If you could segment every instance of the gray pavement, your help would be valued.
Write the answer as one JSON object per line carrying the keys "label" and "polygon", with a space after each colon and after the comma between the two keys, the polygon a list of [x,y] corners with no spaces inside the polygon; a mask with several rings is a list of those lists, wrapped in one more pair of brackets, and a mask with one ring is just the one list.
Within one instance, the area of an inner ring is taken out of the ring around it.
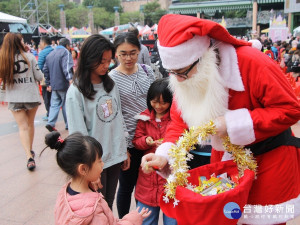
{"label": "gray pavement", "polygon": [[[45,134],[48,132],[44,127],[46,122],[41,120],[45,113],[45,109],[43,104],[39,107],[35,121],[36,128],[33,149],[36,153],[36,161],[37,167],[34,172],[29,172],[26,168],[26,159],[25,154],[20,142],[18,132],[18,128],[11,113],[7,110],[7,105],[0,103],[0,181],[0,224],[7,225],[49,225],[54,224],[54,207],[57,194],[61,187],[68,179],[64,173],[59,168],[56,163],[55,156],[55,152],[47,148],[40,158],[39,154],[45,146],[44,141]],[[64,124],[61,115],[56,127],[64,139],[69,133],[64,129]],[[292,128],[296,135],[300,137],[300,124],[297,124]],[[293,225],[300,224],[300,216],[297,219],[288,223],[288,225]],[[113,213],[117,216],[117,211],[114,203]],[[136,207],[132,197],[132,210]],[[159,225],[163,224],[160,219]]]}

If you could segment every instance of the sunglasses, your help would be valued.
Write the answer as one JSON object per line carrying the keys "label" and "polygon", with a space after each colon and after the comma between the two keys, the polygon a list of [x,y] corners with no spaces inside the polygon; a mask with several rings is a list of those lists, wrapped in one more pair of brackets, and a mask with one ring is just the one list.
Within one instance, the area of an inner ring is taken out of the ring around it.
{"label": "sunglasses", "polygon": [[169,74],[170,75],[180,76],[185,78],[186,79],[188,78],[188,74],[195,66],[199,61],[199,59],[195,61],[186,71],[181,73],[177,73],[171,70],[166,70]]}

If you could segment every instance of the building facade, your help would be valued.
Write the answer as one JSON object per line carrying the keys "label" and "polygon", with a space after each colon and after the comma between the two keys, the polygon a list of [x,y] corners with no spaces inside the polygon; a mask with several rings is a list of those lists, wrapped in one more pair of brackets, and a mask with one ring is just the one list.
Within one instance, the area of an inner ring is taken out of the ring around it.
{"label": "building facade", "polygon": [[275,18],[280,15],[288,22],[288,27],[291,34],[294,28],[300,25],[298,21],[297,16],[299,12],[289,12],[285,13],[285,9],[287,2],[291,2],[293,1],[297,4],[297,0],[213,0],[209,1],[193,2],[180,3],[179,1],[173,1],[173,2],[169,7],[169,13],[196,16],[200,18],[204,18],[213,20],[217,22],[221,22],[224,12],[241,10],[245,10],[247,12],[244,18],[225,18],[226,22],[226,28],[233,34],[244,33],[247,31],[251,33],[260,34],[260,31],[269,27],[271,21]]}

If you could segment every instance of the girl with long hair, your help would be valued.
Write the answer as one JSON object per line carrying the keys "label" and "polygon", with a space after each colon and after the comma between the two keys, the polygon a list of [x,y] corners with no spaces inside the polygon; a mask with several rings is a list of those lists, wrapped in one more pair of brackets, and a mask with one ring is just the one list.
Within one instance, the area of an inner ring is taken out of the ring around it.
{"label": "girl with long hair", "polygon": [[76,70],[72,85],[68,88],[66,103],[66,109],[70,134],[77,132],[93,137],[100,142],[104,150],[102,159],[104,163],[104,169],[101,176],[101,181],[103,185],[101,191],[107,201],[110,208],[112,208],[122,162],[127,160],[127,155],[125,133],[126,129],[122,114],[119,93],[118,89],[113,80],[109,77],[107,73],[111,60],[114,55],[114,48],[111,42],[101,35],[95,34],[86,39],[82,47],[78,61],[78,69]]}
{"label": "girl with long hair", "polygon": [[32,148],[34,136],[34,120],[38,107],[41,103],[39,89],[37,82],[43,80],[43,74],[38,67],[36,59],[31,53],[27,53],[23,38],[21,34],[11,33],[7,33],[4,38],[0,53],[0,77],[2,80],[2,85],[1,87],[4,91],[4,101],[8,102],[8,107],[11,111],[18,125],[21,142],[26,154],[27,160],[27,167],[30,171],[34,170],[36,166],[34,158],[34,152]]}

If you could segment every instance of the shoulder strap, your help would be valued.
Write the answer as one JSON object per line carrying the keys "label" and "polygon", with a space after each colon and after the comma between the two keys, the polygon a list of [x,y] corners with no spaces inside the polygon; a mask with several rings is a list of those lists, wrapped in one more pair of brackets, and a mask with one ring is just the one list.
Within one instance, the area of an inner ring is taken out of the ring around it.
{"label": "shoulder strap", "polygon": [[149,76],[148,73],[147,69],[145,65],[146,64],[140,64],[143,69],[147,75],[148,76]]}

